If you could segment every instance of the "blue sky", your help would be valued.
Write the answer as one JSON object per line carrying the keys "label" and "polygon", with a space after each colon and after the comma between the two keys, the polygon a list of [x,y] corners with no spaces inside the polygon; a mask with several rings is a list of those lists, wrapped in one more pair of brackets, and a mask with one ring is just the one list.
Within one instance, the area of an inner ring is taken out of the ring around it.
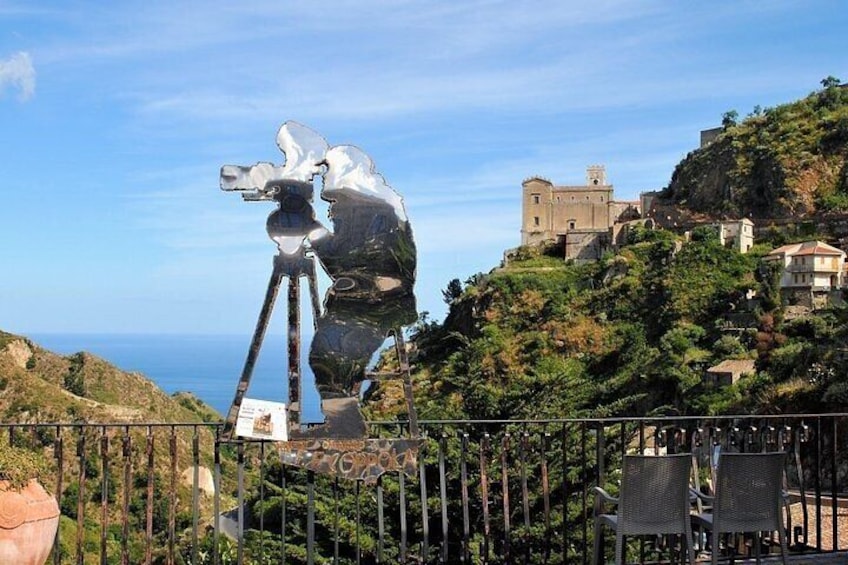
{"label": "blue sky", "polygon": [[444,316],[440,290],[455,276],[461,279],[497,266],[505,249],[519,245],[520,184],[528,176],[541,175],[561,184],[581,183],[588,164],[603,163],[620,200],[667,185],[674,165],[698,143],[699,130],[717,125],[723,112],[735,108],[742,117],[756,105],[771,106],[807,95],[828,75],[848,79],[848,6],[841,2],[655,2],[373,1],[313,2],[259,1],[30,2],[0,0],[0,237],[0,329],[21,333],[78,332],[249,334],[253,329],[276,249],[263,230],[270,204],[246,202],[217,188],[221,165],[283,160],[275,145],[276,130],[285,120],[296,120],[320,132],[332,145],[352,143],[367,151],[389,183],[403,195],[419,248],[418,285],[419,309]]}

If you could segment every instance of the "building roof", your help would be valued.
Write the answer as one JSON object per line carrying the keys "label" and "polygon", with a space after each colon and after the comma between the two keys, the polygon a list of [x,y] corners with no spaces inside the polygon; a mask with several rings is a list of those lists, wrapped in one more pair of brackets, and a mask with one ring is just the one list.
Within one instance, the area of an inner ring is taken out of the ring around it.
{"label": "building roof", "polygon": [[842,251],[829,245],[820,242],[816,242],[816,245],[801,249],[794,255],[843,255]]}
{"label": "building roof", "polygon": [[541,176],[535,175],[525,179],[522,183],[522,185],[527,184],[534,181],[538,181],[552,185],[552,184],[551,180]]}
{"label": "building roof", "polygon": [[714,366],[707,369],[707,372],[714,373],[732,373],[736,375],[749,374],[755,374],[755,361],[748,359],[738,360],[728,359],[730,360],[725,360]]}
{"label": "building roof", "polygon": [[825,255],[840,256],[844,254],[844,251],[820,241],[805,241],[807,242],[784,245],[770,252],[768,256],[778,256],[787,255],[791,256],[802,255]]}

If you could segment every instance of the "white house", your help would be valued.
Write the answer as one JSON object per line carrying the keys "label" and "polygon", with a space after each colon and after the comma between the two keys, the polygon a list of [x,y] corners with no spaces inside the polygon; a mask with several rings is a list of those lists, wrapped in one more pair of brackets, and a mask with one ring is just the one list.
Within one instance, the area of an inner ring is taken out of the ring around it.
{"label": "white house", "polygon": [[720,243],[725,246],[729,246],[735,249],[740,253],[746,253],[750,250],[754,243],[754,224],[748,217],[743,219],[734,221],[726,221],[718,224],[718,232]]}
{"label": "white house", "polygon": [[846,253],[839,249],[820,241],[808,241],[804,242],[786,245],[773,250],[766,256],[767,260],[781,262],[783,269],[781,280],[781,288],[792,289],[810,289],[814,291],[824,291],[845,286],[845,273]]}

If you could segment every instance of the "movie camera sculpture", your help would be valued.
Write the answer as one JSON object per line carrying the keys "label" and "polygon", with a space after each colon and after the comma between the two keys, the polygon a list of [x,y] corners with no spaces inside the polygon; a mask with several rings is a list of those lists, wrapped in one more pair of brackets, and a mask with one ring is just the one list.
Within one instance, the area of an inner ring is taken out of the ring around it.
{"label": "movie camera sculpture", "polygon": [[[267,234],[278,245],[271,276],[238,386],[227,416],[225,437],[232,437],[282,281],[287,278],[288,413],[287,440],[279,442],[282,462],[326,474],[371,482],[385,472],[400,470],[414,475],[420,441],[402,327],[416,321],[417,313],[413,291],[416,269],[416,247],[401,196],[377,173],[370,158],[358,148],[350,145],[330,146],[320,134],[291,120],[283,124],[277,133],[277,145],[286,157],[284,165],[260,163],[250,166],[226,165],[220,169],[220,189],[240,192],[245,201],[274,201],[278,207],[267,217]],[[363,380],[402,379],[409,417],[409,438],[369,439],[357,400]],[[302,396],[300,350],[301,325],[300,306],[300,279],[307,279],[315,331],[308,358],[321,400],[324,424],[306,426],[301,419]],[[369,360],[389,336],[394,338],[399,370],[391,373],[368,373]],[[320,175],[324,184],[319,196],[328,203],[332,231],[315,219],[313,180]],[[332,281],[321,306],[319,301],[315,259]]]}

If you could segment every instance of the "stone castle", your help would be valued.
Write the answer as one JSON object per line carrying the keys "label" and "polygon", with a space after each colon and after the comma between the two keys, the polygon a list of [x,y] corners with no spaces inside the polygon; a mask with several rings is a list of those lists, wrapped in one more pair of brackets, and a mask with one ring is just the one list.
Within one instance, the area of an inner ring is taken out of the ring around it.
{"label": "stone castle", "polygon": [[[848,244],[848,214],[797,218],[772,218],[757,225],[749,218],[717,220],[695,215],[671,203],[664,203],[658,199],[660,191],[641,192],[638,201],[616,201],[612,184],[608,184],[604,165],[587,166],[585,185],[559,186],[544,178],[532,177],[522,183],[521,245],[557,244],[566,259],[578,261],[594,261],[600,259],[604,252],[616,249],[625,242],[631,229],[638,224],[649,229],[667,229],[688,237],[695,228],[705,226],[715,228],[720,244],[746,254],[751,249],[757,236],[775,230],[797,235],[802,232],[831,234],[839,243],[839,248],[817,240],[783,246],[772,251],[765,259],[779,263],[782,270],[781,291],[786,301],[808,308],[822,307],[836,300],[843,301],[840,290],[848,287],[848,260],[843,250]],[[700,132],[700,144],[702,148],[712,143],[721,132],[723,128],[711,128]],[[509,258],[510,250],[504,255],[505,263]]]}
{"label": "stone castle", "polygon": [[635,201],[615,201],[613,185],[607,183],[604,165],[592,165],[587,168],[585,186],[555,186],[548,180],[538,177],[529,178],[522,183],[522,212],[521,245],[533,245],[552,240],[564,247],[566,258],[591,260],[599,257],[602,250],[611,244],[615,225],[641,218],[640,203]]}
{"label": "stone castle", "polygon": [[[592,165],[586,168],[586,184],[574,186],[558,186],[541,177],[532,177],[522,182],[522,204],[521,245],[535,245],[546,242],[556,243],[564,249],[564,258],[582,261],[598,260],[605,250],[615,247],[626,234],[633,223],[642,223],[651,228],[656,227],[685,231],[702,223],[692,224],[678,223],[673,216],[665,213],[658,214],[653,202],[657,192],[642,192],[639,201],[616,201],[614,194],[614,187],[607,183],[604,165]],[[711,223],[717,230],[721,242],[745,254],[754,242],[754,225],[749,219]],[[710,141],[702,139],[702,144]]]}

